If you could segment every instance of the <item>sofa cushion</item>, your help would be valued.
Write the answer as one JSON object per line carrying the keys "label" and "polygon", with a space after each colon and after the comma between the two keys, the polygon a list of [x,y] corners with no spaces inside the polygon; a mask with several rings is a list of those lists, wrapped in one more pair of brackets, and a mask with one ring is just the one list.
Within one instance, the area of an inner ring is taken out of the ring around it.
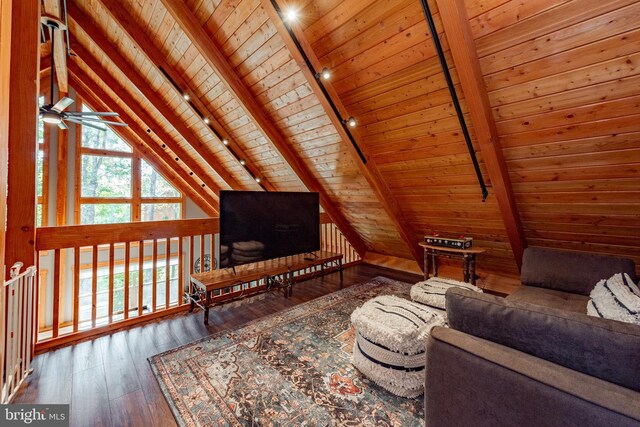
{"label": "sofa cushion", "polygon": [[595,318],[582,314],[531,304],[522,304],[494,296],[453,288],[446,293],[447,314],[450,327],[472,335],[498,343],[633,390],[640,391],[640,326],[605,319]]}
{"label": "sofa cushion", "polygon": [[628,259],[602,255],[530,247],[524,251],[521,279],[523,285],[547,288],[585,295],[589,294],[599,280],[608,278],[617,273],[627,273],[635,282],[635,264],[632,260]]}
{"label": "sofa cushion", "polygon": [[587,313],[587,305],[589,301],[589,297],[583,295],[570,293],[556,290],[529,286],[522,286],[506,298],[511,302],[526,303],[539,305],[553,308],[562,309],[578,313]]}

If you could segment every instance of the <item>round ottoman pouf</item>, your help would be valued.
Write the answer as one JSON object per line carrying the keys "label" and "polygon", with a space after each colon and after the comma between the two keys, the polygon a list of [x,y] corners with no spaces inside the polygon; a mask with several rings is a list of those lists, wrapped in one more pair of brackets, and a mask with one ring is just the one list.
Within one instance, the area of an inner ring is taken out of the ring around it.
{"label": "round ottoman pouf", "polygon": [[410,296],[413,301],[433,307],[445,310],[445,295],[447,290],[451,287],[458,287],[478,292],[482,292],[481,289],[468,283],[462,282],[456,280],[438,277],[434,277],[425,281],[419,282],[412,286],[410,293]]}
{"label": "round ottoman pouf", "polygon": [[363,306],[356,309],[351,316],[351,321],[357,332],[353,350],[353,364],[359,371],[377,384],[396,395],[411,398],[416,397],[424,392],[425,345],[427,336],[433,326],[445,324],[444,317],[439,313],[425,306],[394,296],[380,296],[366,302]]}

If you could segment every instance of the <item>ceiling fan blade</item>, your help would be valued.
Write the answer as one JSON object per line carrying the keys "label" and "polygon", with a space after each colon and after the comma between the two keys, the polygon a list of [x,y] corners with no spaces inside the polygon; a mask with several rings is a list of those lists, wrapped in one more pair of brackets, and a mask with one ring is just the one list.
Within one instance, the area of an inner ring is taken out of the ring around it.
{"label": "ceiling fan blade", "polygon": [[119,114],[115,112],[67,112],[66,115],[71,116],[108,116],[115,117],[119,116]]}
{"label": "ceiling fan blade", "polygon": [[112,121],[102,120],[96,117],[89,118],[87,117],[72,117],[73,119],[84,122],[92,122],[110,125],[119,126],[127,126],[127,124],[122,122],[116,122]]}
{"label": "ceiling fan blade", "polygon": [[57,111],[60,112],[64,111],[67,107],[71,105],[74,101],[73,99],[68,97],[64,97],[55,104],[52,108],[52,109]]}
{"label": "ceiling fan blade", "polygon": [[66,121],[84,126],[86,126],[102,131],[106,131],[106,127],[101,127],[91,123],[85,122],[72,118],[67,118]]}
{"label": "ceiling fan blade", "polygon": [[63,130],[69,129],[68,128],[68,126],[62,121],[61,120],[58,124],[58,127]]}

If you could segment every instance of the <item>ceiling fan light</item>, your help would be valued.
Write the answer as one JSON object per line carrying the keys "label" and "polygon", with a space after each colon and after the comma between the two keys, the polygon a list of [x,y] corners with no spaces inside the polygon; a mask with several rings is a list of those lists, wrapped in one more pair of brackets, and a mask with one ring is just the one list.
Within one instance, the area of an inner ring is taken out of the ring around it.
{"label": "ceiling fan light", "polygon": [[54,113],[50,112],[43,112],[42,115],[42,119],[45,123],[54,124],[58,124],[62,121],[61,120],[60,116]]}

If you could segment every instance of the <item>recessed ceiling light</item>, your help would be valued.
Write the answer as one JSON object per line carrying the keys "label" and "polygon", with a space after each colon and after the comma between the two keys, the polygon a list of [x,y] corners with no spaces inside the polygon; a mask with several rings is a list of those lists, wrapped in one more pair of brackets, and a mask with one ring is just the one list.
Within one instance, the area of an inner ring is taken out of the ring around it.
{"label": "recessed ceiling light", "polygon": [[204,119],[204,123],[206,124],[210,124],[210,119],[205,117]]}
{"label": "recessed ceiling light", "polygon": [[183,97],[184,99],[188,101],[189,99],[190,101],[190,97],[189,94],[185,93],[184,92]]}
{"label": "recessed ceiling light", "polygon": [[229,142],[227,139],[222,139],[222,143],[226,146],[228,146]]}
{"label": "recessed ceiling light", "polygon": [[241,159],[240,162],[240,164],[244,166],[245,164],[246,166],[246,161],[243,159]]}
{"label": "recessed ceiling light", "polygon": [[260,177],[256,177],[255,180],[258,184],[259,183],[261,182],[261,178]]}

